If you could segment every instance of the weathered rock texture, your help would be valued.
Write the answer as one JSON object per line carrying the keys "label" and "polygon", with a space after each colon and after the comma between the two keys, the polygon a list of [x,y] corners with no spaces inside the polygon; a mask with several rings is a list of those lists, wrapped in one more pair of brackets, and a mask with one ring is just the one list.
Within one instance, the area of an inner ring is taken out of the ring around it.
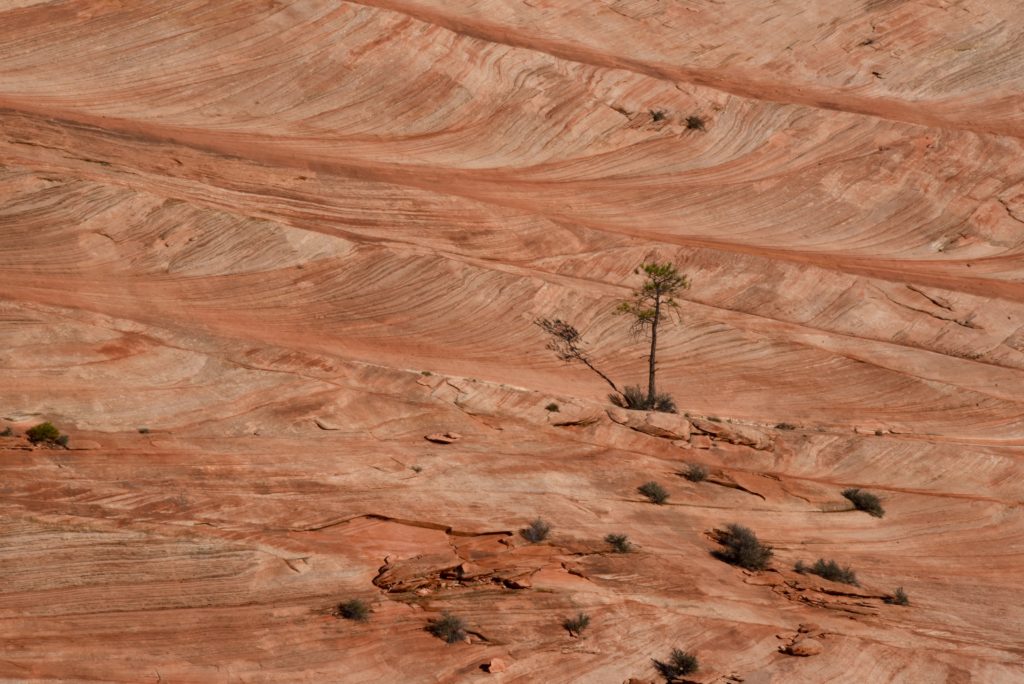
{"label": "weathered rock texture", "polygon": [[[651,662],[678,647],[700,656],[699,682],[1018,682],[1024,680],[1024,506],[1024,269],[1024,10],[1016,0],[679,2],[652,0],[76,1],[0,2],[0,416],[17,434],[0,438],[0,678],[11,681],[617,682],[655,678]],[[606,418],[606,384],[583,368],[560,364],[532,321],[540,316],[567,318],[584,332],[595,362],[624,385],[645,378],[644,347],[610,311],[635,282],[632,269],[645,259],[675,260],[694,282],[660,348],[660,385],[694,421],[641,421],[633,431]],[[751,574],[717,561],[708,531],[734,521],[776,547],[772,570]],[[855,568],[860,588],[792,573],[793,561],[821,557]],[[806,621],[821,626],[814,657],[785,656],[776,635]],[[70,449],[28,448],[23,429],[47,418],[71,435]],[[469,643],[446,645],[423,630],[444,609],[466,620]],[[852,485],[881,495],[885,519],[853,511],[839,492]],[[338,602],[363,598],[374,610],[366,624],[336,618]],[[654,478],[673,495],[665,507],[639,501],[636,486]],[[550,540],[532,546],[516,532],[537,516],[553,525]],[[560,622],[582,611],[592,616],[583,638],[570,639]],[[698,484],[677,475],[693,457],[715,474]],[[606,534],[629,534],[634,553],[610,554]],[[911,606],[883,602],[901,584]],[[423,436],[461,434],[443,446]]]}

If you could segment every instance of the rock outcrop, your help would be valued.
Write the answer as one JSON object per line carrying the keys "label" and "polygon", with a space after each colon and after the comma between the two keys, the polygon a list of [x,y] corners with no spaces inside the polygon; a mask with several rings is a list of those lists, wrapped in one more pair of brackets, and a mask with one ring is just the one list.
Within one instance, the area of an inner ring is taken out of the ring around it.
{"label": "rock outcrop", "polygon": [[[661,681],[652,663],[679,649],[700,654],[697,682],[1022,682],[1024,405],[1024,10],[1019,0],[779,0],[775,2],[616,0],[304,0],[136,2],[109,0],[9,0],[0,4],[0,426],[2,576],[0,681],[359,683]],[[639,282],[633,269],[648,260],[676,262],[693,283],[659,336],[657,382],[687,416],[606,409],[609,386],[598,374],[556,358],[533,320],[560,316],[581,330],[592,363],[619,384],[646,381],[646,345],[613,310]],[[727,566],[703,530],[746,525],[776,552],[766,571]],[[795,574],[792,563],[824,557],[855,569],[861,588]],[[31,448],[24,430],[48,420],[71,436],[70,449]],[[445,644],[424,628],[444,611],[464,621],[470,643]],[[848,486],[880,496],[885,518],[845,512]],[[636,486],[655,479],[673,495],[665,507],[638,502]],[[337,618],[337,605],[356,598],[373,607],[366,622]],[[583,611],[592,618],[583,639],[570,639],[560,622]],[[533,545],[515,533],[542,517],[551,535]],[[714,474],[697,483],[677,475],[690,458]],[[617,554],[607,535],[626,535],[634,552]],[[909,607],[884,602],[899,585],[910,595]]]}

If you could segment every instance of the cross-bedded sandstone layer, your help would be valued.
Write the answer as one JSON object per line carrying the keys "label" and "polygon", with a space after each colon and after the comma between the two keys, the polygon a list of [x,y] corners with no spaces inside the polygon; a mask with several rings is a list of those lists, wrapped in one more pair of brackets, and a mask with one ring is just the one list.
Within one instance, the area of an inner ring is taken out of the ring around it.
{"label": "cross-bedded sandstone layer", "polygon": [[[0,3],[0,410],[16,436],[0,437],[2,584],[0,595],[0,677],[12,681],[614,682],[655,679],[652,662],[679,646],[700,656],[699,682],[1015,682],[1024,678],[1024,516],[1020,489],[1024,440],[1024,143],[1024,12],[1015,3],[974,0],[743,3],[636,1],[103,2]],[[687,441],[646,434],[607,416],[603,381],[547,352],[536,317],[566,317],[584,331],[596,363],[625,384],[644,377],[644,348],[609,311],[634,284],[633,267],[646,259],[675,260],[694,282],[660,348],[660,382],[699,429]],[[714,530],[731,521],[748,525],[776,549],[771,570],[750,574],[715,559]],[[836,584],[791,569],[824,556],[855,568],[861,587]],[[423,630],[445,609],[466,619],[470,642],[447,646]],[[70,450],[29,448],[23,429],[47,419],[71,435]],[[885,518],[854,511],[839,492],[852,485],[881,495]],[[347,598],[363,598],[375,611],[364,625],[331,614]],[[516,531],[538,515],[554,525],[550,541],[530,546]],[[665,507],[646,503],[635,488],[653,478],[672,494]],[[818,655],[788,656],[806,623]],[[560,624],[582,610],[592,621],[580,639]],[[603,537],[627,533],[635,552],[613,555]],[[710,478],[695,484],[678,475],[688,462],[706,465]],[[446,430],[462,436],[448,445],[423,439]],[[884,602],[902,584],[912,606]]]}

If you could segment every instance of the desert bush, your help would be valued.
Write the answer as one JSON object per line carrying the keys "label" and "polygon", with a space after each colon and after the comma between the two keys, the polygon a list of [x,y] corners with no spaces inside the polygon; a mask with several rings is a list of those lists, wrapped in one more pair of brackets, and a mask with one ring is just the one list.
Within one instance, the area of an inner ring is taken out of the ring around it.
{"label": "desert bush", "polygon": [[338,605],[337,610],[337,614],[344,619],[361,622],[367,622],[371,612],[368,604],[359,599],[351,599]]}
{"label": "desert bush", "polygon": [[687,116],[686,123],[687,129],[704,131],[706,123],[702,116],[695,115]]}
{"label": "desert bush", "polygon": [[909,605],[909,598],[902,587],[897,587],[892,596],[886,597],[886,603],[903,606]]}
{"label": "desert bush", "polygon": [[665,393],[656,394],[653,402],[649,401],[645,392],[638,386],[626,386],[621,395],[612,393],[608,395],[609,400],[618,407],[634,410],[651,410],[669,413],[677,413],[677,407],[672,396]]}
{"label": "desert bush", "polygon": [[766,568],[773,554],[772,546],[760,543],[753,531],[744,526],[736,524],[728,524],[725,530],[718,531],[717,540],[724,548],[715,555],[727,562],[751,570],[761,570]]}
{"label": "desert bush", "polygon": [[666,113],[660,110],[650,110],[650,114],[652,121],[657,122],[662,121],[666,119]]}
{"label": "desert bush", "polygon": [[632,549],[632,545],[629,541],[627,535],[613,534],[608,534],[605,538],[605,542],[609,544],[613,547],[613,551],[617,553],[629,553]]}
{"label": "desert bush", "polygon": [[532,543],[537,543],[546,539],[550,532],[551,526],[542,519],[538,518],[533,521],[525,528],[520,531],[521,536]]}
{"label": "desert bush", "polygon": [[794,568],[795,571],[803,574],[814,574],[830,581],[854,585],[859,584],[854,571],[848,567],[842,567],[833,560],[826,561],[823,559],[819,559],[811,566],[804,565],[802,561],[798,561]]}
{"label": "desert bush", "polygon": [[140,427],[136,430],[141,434],[146,434],[150,433],[150,428],[146,427]]}
{"label": "desert bush", "polygon": [[688,480],[692,482],[699,482],[703,481],[707,478],[708,474],[707,468],[699,464],[690,464],[683,473],[683,476]]}
{"label": "desert bush", "polygon": [[562,625],[572,636],[580,636],[590,623],[590,616],[581,612],[572,618],[568,618],[563,621]]}
{"label": "desert bush", "polygon": [[699,664],[696,655],[674,648],[667,662],[656,660],[653,661],[656,668],[661,676],[665,678],[666,682],[674,682],[684,676],[695,673],[699,668]]}
{"label": "desert bush", "polygon": [[422,375],[427,377],[432,376],[432,372],[428,370],[424,370],[420,372],[421,374]]}
{"label": "desert bush", "polygon": [[545,406],[545,410],[549,412],[559,412],[559,404],[552,402]]}
{"label": "desert bush", "polygon": [[782,422],[775,425],[775,429],[791,431],[796,429],[796,426],[790,423],[786,422]]}
{"label": "desert bush", "polygon": [[1,433],[0,431],[0,436],[6,437],[14,435],[14,433],[11,427],[7,426]]}
{"label": "desert bush", "polygon": [[31,443],[56,443],[61,436],[59,431],[51,422],[45,422],[28,429],[26,435]]}
{"label": "desert bush", "polygon": [[661,485],[654,481],[650,481],[638,487],[637,491],[654,503],[660,505],[665,503],[670,495]]}
{"label": "desert bush", "polygon": [[55,441],[55,443],[61,446],[66,448],[69,443],[69,436],[66,434],[61,434]]}
{"label": "desert bush", "polygon": [[867,512],[872,516],[882,518],[885,513],[879,498],[875,495],[857,488],[850,488],[842,491],[842,495],[850,501],[859,510]]}
{"label": "desert bush", "polygon": [[467,636],[465,631],[466,625],[462,619],[447,612],[444,612],[441,617],[431,621],[427,627],[427,631],[434,636],[443,640],[450,644],[464,640]]}

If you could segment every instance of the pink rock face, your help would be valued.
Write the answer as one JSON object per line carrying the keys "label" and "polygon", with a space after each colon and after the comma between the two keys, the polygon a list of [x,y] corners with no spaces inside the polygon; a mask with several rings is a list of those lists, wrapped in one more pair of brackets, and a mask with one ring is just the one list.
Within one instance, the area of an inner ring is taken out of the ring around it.
{"label": "pink rock face", "polygon": [[495,674],[503,672],[508,669],[508,665],[506,661],[500,658],[492,658],[485,668],[488,673]]}
{"label": "pink rock face", "polygon": [[[461,683],[498,659],[512,665],[492,680],[521,683],[660,681],[652,664],[678,649],[701,654],[695,681],[849,682],[1021,681],[1024,435],[1024,57],[1019,0],[902,1],[428,0],[147,2],[9,0],[0,4],[0,426],[1,539],[0,681]],[[620,387],[647,383],[647,346],[613,310],[642,281],[633,271],[645,261],[675,262],[693,283],[658,334],[657,391],[672,394],[679,415],[610,411],[608,382],[583,365],[561,362],[534,321],[561,317],[580,330],[588,359]],[[744,524],[775,549],[769,570],[753,572],[723,563],[710,531]],[[856,570],[859,588],[791,571],[820,557]],[[785,657],[777,651],[802,622],[825,649],[812,658]],[[48,420],[70,436],[69,448],[31,448],[24,430]],[[444,610],[462,621],[469,642],[447,644],[424,630]],[[884,518],[853,510],[841,491],[854,486],[879,496]],[[635,486],[655,479],[673,495],[665,507],[638,502]],[[366,623],[336,617],[337,605],[357,598],[373,608]],[[592,618],[583,640],[570,639],[560,623],[582,611]],[[531,545],[518,532],[539,517],[552,526],[548,538]],[[697,483],[677,475],[691,459],[714,475]],[[634,551],[617,554],[607,535],[626,535]],[[911,605],[884,603],[902,585]]]}
{"label": "pink rock face", "polygon": [[805,657],[819,655],[824,651],[824,646],[820,641],[809,638],[803,638],[793,643],[786,648],[785,652],[791,655]]}

